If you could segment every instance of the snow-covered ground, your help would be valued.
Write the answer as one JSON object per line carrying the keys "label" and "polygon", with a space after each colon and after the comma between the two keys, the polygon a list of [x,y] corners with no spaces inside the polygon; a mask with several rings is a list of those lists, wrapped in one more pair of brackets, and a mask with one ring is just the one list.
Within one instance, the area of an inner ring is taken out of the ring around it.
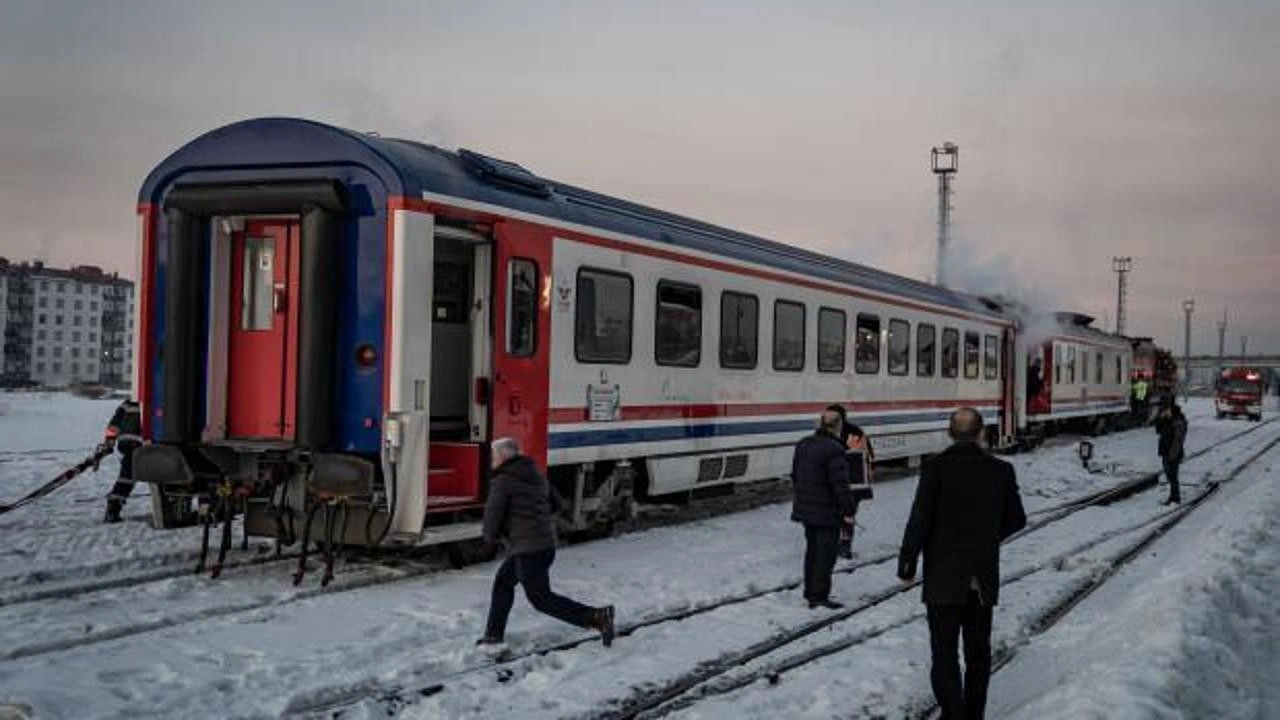
{"label": "snow-covered ground", "polygon": [[[340,567],[336,587],[320,593],[313,575],[299,591],[289,584],[289,562],[232,567],[218,582],[185,574],[110,587],[60,600],[22,601],[52,584],[143,575],[194,558],[200,538],[193,530],[155,532],[145,523],[146,499],[131,503],[122,525],[101,525],[102,500],[116,471],[116,460],[40,502],[0,517],[0,717],[6,702],[33,710],[36,717],[271,717],[332,689],[377,682],[384,687],[455,676],[442,691],[404,706],[404,717],[561,717],[587,713],[627,697],[635,687],[675,677],[700,663],[813,619],[796,591],[770,594],[688,618],[643,628],[606,650],[595,643],[508,664],[501,671],[465,672],[486,660],[472,644],[481,631],[494,564],[434,574],[388,565]],[[785,505],[777,506],[560,549],[552,575],[557,590],[591,603],[615,603],[622,624],[797,580],[804,542]],[[688,717],[766,717],[899,716],[928,705],[927,647],[917,594],[912,592],[782,650],[783,656],[882,626],[894,628],[865,643],[783,675],[778,685],[755,684],[681,710]],[[1173,612],[1178,591],[1200,601],[1203,616],[1256,601],[1251,588],[1275,587],[1275,554],[1248,554],[1250,537],[1274,543],[1274,525],[1258,525],[1277,510],[1274,480],[1260,465],[1209,504],[1222,514],[1220,529],[1179,541],[1205,520],[1199,515],[1163,540],[1132,570],[1173,573],[1190,566],[1200,578],[1236,578],[1226,598],[1177,584],[1179,574],[1133,604],[1133,612]],[[0,498],[17,498],[80,459],[95,445],[114,404],[52,395],[0,395]],[[1094,439],[1097,474],[1081,470],[1074,443],[1063,438],[1033,453],[1012,457],[1029,512],[1158,469],[1153,431],[1141,430]],[[1096,682],[1085,670],[1099,661],[1088,653],[1100,644],[1063,624],[1030,643],[992,684],[992,711],[1042,717],[1044,704],[1062,705],[1046,692]],[[1162,512],[1151,491],[1121,504],[1085,511],[1010,544],[1003,556],[1006,572],[1035,567],[1105,531],[1131,529]],[[1130,532],[1008,586],[997,615],[996,642],[1014,640],[1029,617],[1061,598],[1133,537]],[[1188,614],[1169,619],[1184,635],[1159,645],[1146,613],[1105,633],[1118,647],[1098,647],[1097,657],[1119,665],[1131,661],[1118,631],[1132,628],[1132,643],[1149,635],[1163,661],[1124,688],[1151,681],[1151,703],[1159,700],[1153,678],[1205,672],[1202,658],[1188,662],[1179,649],[1217,628],[1179,624]],[[860,510],[855,562],[896,550],[915,484],[911,478],[884,483]],[[535,613],[519,599],[507,638],[515,653],[584,634]],[[1280,435],[1277,422],[1186,464],[1184,482],[1195,484]],[[1189,450],[1203,449],[1252,426],[1244,421],[1215,421],[1208,403],[1192,400]],[[892,567],[885,563],[836,576],[836,595],[855,602],[893,585]],[[1248,636],[1270,646],[1231,641],[1234,662],[1275,661],[1275,634]],[[1032,665],[1053,641],[1072,659],[1052,682]],[[1124,597],[1098,605],[1131,571],[1125,571],[1075,612],[1126,607]],[[367,702],[344,715],[382,717],[385,708]],[[1240,548],[1237,554],[1202,551],[1208,541]],[[1184,549],[1178,563],[1163,562],[1172,545]],[[1081,627],[1101,632],[1097,618]],[[259,556],[258,547],[233,559]]]}

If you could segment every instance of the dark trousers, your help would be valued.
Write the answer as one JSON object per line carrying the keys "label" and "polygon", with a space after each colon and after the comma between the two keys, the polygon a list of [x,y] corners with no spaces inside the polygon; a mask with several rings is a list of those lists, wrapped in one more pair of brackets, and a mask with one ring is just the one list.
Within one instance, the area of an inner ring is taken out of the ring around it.
{"label": "dark trousers", "polygon": [[134,488],[135,482],[133,478],[132,461],[133,448],[120,447],[119,452],[121,456],[119,475],[109,494],[109,499],[116,499],[122,501],[129,497]]}
{"label": "dark trousers", "polygon": [[804,597],[811,602],[826,601],[830,596],[832,573],[835,564],[839,543],[839,528],[805,524],[806,548],[804,566]]}
{"label": "dark trousers", "polygon": [[[965,605],[927,605],[927,611],[932,655],[931,684],[940,709],[942,720],[981,720],[984,713],[991,668],[991,651],[990,638],[992,627],[993,607],[981,604],[977,591],[970,591]],[[965,667],[963,687],[958,663],[959,637],[963,630],[964,661]]]}
{"label": "dark trousers", "polygon": [[550,587],[549,570],[555,558],[555,548],[541,551],[510,556],[500,565],[494,580],[485,637],[499,640],[504,637],[508,617],[514,601],[514,592],[517,584],[523,585],[528,602],[538,611],[579,627],[588,627],[591,608],[566,597],[555,594]]}
{"label": "dark trousers", "polygon": [[1180,502],[1180,490],[1179,477],[1180,461],[1171,462],[1167,460],[1163,460],[1163,469],[1170,486],[1169,495],[1169,499],[1176,502]]}

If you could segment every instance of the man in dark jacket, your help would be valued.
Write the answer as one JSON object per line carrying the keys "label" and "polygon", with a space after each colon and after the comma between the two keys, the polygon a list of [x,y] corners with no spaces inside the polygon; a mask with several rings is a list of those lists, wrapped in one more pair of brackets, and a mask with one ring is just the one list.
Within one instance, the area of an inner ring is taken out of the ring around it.
{"label": "man in dark jacket", "polygon": [[126,400],[119,405],[109,422],[105,433],[104,444],[115,447],[121,455],[119,475],[108,496],[105,519],[107,523],[122,522],[121,512],[135,485],[132,468],[132,454],[142,443],[140,406],[134,400]]}
{"label": "man in dark jacket", "polygon": [[[982,417],[973,408],[961,408],[952,415],[949,432],[955,444],[924,464],[900,551],[898,575],[905,582],[915,579],[917,557],[924,552],[923,600],[926,604],[932,651],[931,683],[944,720],[981,719],[984,711],[991,664],[990,645],[993,609],[999,598],[999,543],[1025,526],[1026,519],[1012,466],[987,454],[979,444],[983,429]],[[958,659],[958,638],[963,628],[965,675],[962,687]]]}
{"label": "man in dark jacket", "polygon": [[1185,416],[1175,401],[1171,398],[1156,418],[1155,426],[1158,434],[1158,451],[1162,461],[1164,473],[1169,483],[1169,495],[1163,504],[1180,503],[1179,469],[1184,455],[1184,444],[1188,426]]}
{"label": "man in dark jacket", "polygon": [[552,592],[549,579],[549,570],[554,560],[557,541],[555,516],[559,509],[558,497],[545,477],[538,471],[531,458],[521,455],[517,442],[509,437],[494,441],[492,448],[493,473],[483,520],[484,541],[495,544],[500,541],[506,546],[507,558],[500,566],[495,577],[485,635],[477,643],[483,645],[502,643],[517,584],[523,585],[526,596],[535,609],[570,624],[599,630],[605,646],[610,646],[614,636],[614,606],[592,608]]}
{"label": "man in dark jacket", "polygon": [[841,421],[838,411],[828,410],[823,413],[818,430],[800,441],[794,451],[792,475],[794,490],[792,520],[802,523],[805,529],[806,547],[804,566],[804,595],[810,608],[825,607],[835,609],[843,606],[830,598],[831,578],[837,554],[841,521],[852,523],[854,507],[849,485],[848,464],[844,457],[845,447],[840,443]]}

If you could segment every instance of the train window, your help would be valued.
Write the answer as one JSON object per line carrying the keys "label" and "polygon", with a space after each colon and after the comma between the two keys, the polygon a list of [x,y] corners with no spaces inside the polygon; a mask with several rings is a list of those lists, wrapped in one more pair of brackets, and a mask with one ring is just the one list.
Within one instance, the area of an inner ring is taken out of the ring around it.
{"label": "train window", "polygon": [[1080,379],[1082,384],[1087,384],[1089,376],[1089,353],[1085,351],[1080,352],[1081,360],[1081,368]]}
{"label": "train window", "polygon": [[1060,384],[1062,381],[1062,347],[1058,345],[1054,345],[1054,358],[1055,362],[1054,373],[1054,380],[1055,384]]}
{"label": "train window", "polygon": [[888,374],[893,375],[905,375],[909,373],[910,367],[910,324],[906,321],[891,318],[889,323],[888,352]]}
{"label": "train window", "polygon": [[1103,355],[1100,353],[1095,353],[1095,383],[1099,385],[1103,383]]}
{"label": "train window", "polygon": [[657,302],[655,336],[655,361],[660,365],[687,367],[697,367],[700,363],[702,299],[701,289],[696,286],[660,280],[657,287]]}
{"label": "train window", "polygon": [[855,368],[858,373],[865,374],[878,374],[880,361],[880,320],[878,315],[860,313],[856,316],[855,349]]}
{"label": "train window", "polygon": [[936,342],[936,329],[934,325],[921,323],[917,327],[917,356],[916,375],[923,377],[931,377],[935,374]]}
{"label": "train window", "polygon": [[999,361],[998,344],[998,338],[994,335],[984,335],[984,378],[988,380],[996,379],[998,376],[998,365]]}
{"label": "train window", "polygon": [[1076,384],[1076,349],[1073,345],[1066,348],[1066,362],[1068,379],[1067,384]]}
{"label": "train window", "polygon": [[243,241],[242,276],[241,281],[241,331],[267,331],[272,329],[274,293],[274,263],[275,241],[271,238],[245,237]]}
{"label": "train window", "polygon": [[1122,377],[1122,359],[1118,354],[1115,359],[1115,383],[1120,384],[1123,382]]}
{"label": "train window", "polygon": [[964,377],[971,379],[978,378],[979,374],[980,360],[980,337],[978,333],[974,332],[964,332]]}
{"label": "train window", "polygon": [[725,290],[721,297],[720,342],[720,358],[722,367],[736,369],[754,369],[757,364],[758,342],[758,299],[754,296]]}
{"label": "train window", "polygon": [[802,370],[805,362],[805,309],[803,304],[790,301],[779,300],[775,302],[774,321],[773,366],[775,370],[792,371]]}
{"label": "train window", "polygon": [[509,261],[508,272],[507,351],[512,356],[523,357],[532,356],[536,350],[536,326],[538,303],[538,266],[532,259],[514,258]]}
{"label": "train window", "polygon": [[954,378],[958,376],[959,360],[959,331],[954,328],[944,328],[942,336],[941,357],[941,375],[946,378]]}
{"label": "train window", "polygon": [[842,311],[822,306],[819,310],[818,319],[818,371],[823,372],[843,372],[845,367],[846,314]]}
{"label": "train window", "polygon": [[633,282],[629,275],[596,269],[581,268],[578,273],[576,288],[575,337],[575,357],[579,362],[593,363],[626,364],[630,361],[632,340]]}

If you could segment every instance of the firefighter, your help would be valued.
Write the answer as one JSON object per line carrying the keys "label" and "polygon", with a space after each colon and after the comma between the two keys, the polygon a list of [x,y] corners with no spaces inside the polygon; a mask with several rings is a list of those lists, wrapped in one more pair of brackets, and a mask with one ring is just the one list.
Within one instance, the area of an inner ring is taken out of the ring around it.
{"label": "firefighter", "polygon": [[132,461],[133,452],[142,445],[141,428],[141,414],[139,404],[132,400],[125,400],[115,411],[106,429],[104,443],[109,447],[114,447],[121,454],[119,476],[108,495],[105,522],[115,523],[122,521],[121,512],[125,502],[134,488]]}
{"label": "firefighter", "polygon": [[849,465],[849,482],[853,500],[853,515],[849,518],[842,518],[840,528],[837,555],[845,559],[852,559],[852,544],[857,510],[861,501],[870,499],[874,496],[871,488],[874,453],[869,439],[860,426],[848,420],[846,408],[839,404],[828,405],[827,410],[838,413],[842,421],[842,429],[840,438],[846,449],[845,458]]}

